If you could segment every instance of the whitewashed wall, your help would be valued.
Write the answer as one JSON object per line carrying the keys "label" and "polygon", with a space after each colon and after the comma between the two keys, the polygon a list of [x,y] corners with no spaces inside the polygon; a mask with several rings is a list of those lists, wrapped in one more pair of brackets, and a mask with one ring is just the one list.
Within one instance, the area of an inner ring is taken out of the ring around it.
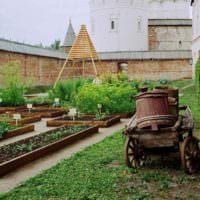
{"label": "whitewashed wall", "polygon": [[[90,0],[91,22],[91,35],[94,43],[97,49],[97,51],[102,52],[107,51],[105,52],[118,51],[144,51],[148,50],[148,22],[146,6],[147,1],[145,0]],[[113,20],[114,24],[114,30],[111,26]]]}
{"label": "whitewashed wall", "polygon": [[192,13],[193,17],[193,43],[192,47],[193,63],[193,75],[194,77],[195,67],[196,62],[200,56],[200,0],[195,0],[192,6],[193,6],[193,15]]}
{"label": "whitewashed wall", "polygon": [[190,0],[147,0],[149,5],[149,19],[186,19],[190,18],[190,9],[189,11],[190,4]]}

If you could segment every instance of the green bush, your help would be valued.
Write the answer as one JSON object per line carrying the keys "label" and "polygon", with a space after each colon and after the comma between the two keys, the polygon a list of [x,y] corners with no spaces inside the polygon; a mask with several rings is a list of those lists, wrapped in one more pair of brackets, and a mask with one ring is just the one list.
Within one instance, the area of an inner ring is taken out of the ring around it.
{"label": "green bush", "polygon": [[0,122],[0,140],[5,134],[9,133],[7,132],[9,131],[16,128],[16,126],[15,125],[11,125],[5,122]]}
{"label": "green bush", "polygon": [[44,93],[48,92],[48,89],[49,91],[52,86],[40,85],[39,85],[37,86],[28,87],[26,90],[26,94],[33,94]]}
{"label": "green bush", "polygon": [[71,104],[74,104],[74,100],[75,96],[80,88],[85,84],[91,81],[90,79],[77,78],[75,79],[70,79],[63,81],[58,82],[57,86],[53,89],[49,91],[49,97],[52,99],[56,98],[60,98],[61,102],[67,102]]}
{"label": "green bush", "polygon": [[198,97],[198,103],[200,103],[200,60],[199,58],[195,66],[195,84]]}
{"label": "green bush", "polygon": [[135,104],[132,96],[136,94],[136,89],[134,89],[131,85],[127,84],[100,84],[102,85],[87,84],[82,87],[76,97],[76,105],[81,112],[86,113],[97,113],[97,105],[100,104],[102,105],[102,112],[104,112],[110,114],[122,113],[134,111],[135,107]]}
{"label": "green bush", "polygon": [[0,97],[2,100],[2,101],[1,105],[6,106],[19,106],[24,104],[25,102],[25,100],[23,96],[25,89],[25,81],[23,81],[23,78],[20,72],[20,66],[18,62],[10,62],[4,65],[3,65],[1,70],[3,76],[0,78],[3,80],[3,84],[4,86],[1,90]]}
{"label": "green bush", "polygon": [[39,105],[53,105],[54,101],[48,97],[39,97],[31,99],[26,99],[26,104],[30,103],[36,106]]}
{"label": "green bush", "polygon": [[165,85],[169,84],[170,81],[166,79],[160,79],[159,82],[161,85]]}
{"label": "green bush", "polygon": [[112,74],[113,73],[108,73],[101,76],[100,78],[102,81],[102,82],[106,84],[106,83],[110,84],[123,83],[127,82],[129,81],[128,77],[126,73],[122,72],[123,73],[120,73],[116,75]]}

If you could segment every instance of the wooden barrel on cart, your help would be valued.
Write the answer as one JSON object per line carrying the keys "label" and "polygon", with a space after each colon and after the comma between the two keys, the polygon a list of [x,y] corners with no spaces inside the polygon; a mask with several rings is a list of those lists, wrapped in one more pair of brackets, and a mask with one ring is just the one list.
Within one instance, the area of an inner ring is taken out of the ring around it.
{"label": "wooden barrel on cart", "polygon": [[155,90],[161,92],[166,92],[168,95],[169,108],[170,114],[174,115],[174,117],[175,115],[177,119],[178,118],[179,110],[179,90],[174,88],[170,88],[165,86],[159,86],[155,87]]}
{"label": "wooden barrel on cart", "polygon": [[166,127],[174,125],[175,121],[175,117],[174,116],[170,114],[168,99],[168,93],[164,92],[157,91],[153,91],[151,92],[147,92],[140,94],[136,97],[136,123],[138,128],[147,128],[151,127],[153,131],[154,130],[158,130],[159,127]]}

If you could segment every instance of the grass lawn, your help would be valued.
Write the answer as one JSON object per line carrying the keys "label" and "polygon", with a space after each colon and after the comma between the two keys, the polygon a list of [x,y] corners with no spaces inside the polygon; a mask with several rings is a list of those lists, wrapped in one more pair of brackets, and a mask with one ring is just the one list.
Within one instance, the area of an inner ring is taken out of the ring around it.
{"label": "grass lawn", "polygon": [[56,166],[31,179],[19,187],[5,194],[0,195],[0,199],[4,200],[8,199],[13,200],[37,200],[42,199],[88,200],[92,199],[94,200],[143,199],[200,199],[200,175],[192,176],[188,176],[180,169],[178,161],[174,159],[161,161],[157,160],[142,169],[136,170],[129,169],[125,166],[123,156],[123,148],[125,139],[122,136],[120,132],[119,132],[99,143],[90,147],[69,159],[62,161]]}
{"label": "grass lawn", "polygon": [[[189,105],[192,111],[195,122],[195,128],[200,128],[200,104],[198,104],[198,97],[195,91],[195,86],[191,84],[195,83],[191,80],[178,80],[180,81],[175,81],[171,82],[170,86],[178,87],[180,90],[181,97],[180,98],[180,104],[183,105]],[[188,85],[192,85],[189,87],[184,89],[180,89],[183,88]]]}

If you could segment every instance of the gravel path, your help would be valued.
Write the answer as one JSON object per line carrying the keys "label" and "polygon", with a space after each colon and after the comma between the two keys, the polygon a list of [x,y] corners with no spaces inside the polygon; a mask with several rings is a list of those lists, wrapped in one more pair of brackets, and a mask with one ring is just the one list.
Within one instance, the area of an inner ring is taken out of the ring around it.
{"label": "gravel path", "polygon": [[111,135],[115,132],[119,130],[124,128],[125,124],[127,124],[128,120],[127,119],[125,120],[121,120],[121,123],[118,124],[109,128],[101,128],[98,133],[88,138],[79,141],[55,153],[37,160],[29,164],[24,166],[9,174],[1,178],[0,179],[0,192],[6,192],[14,188],[19,185],[23,182],[30,178],[55,165],[62,160],[70,157],[74,154],[80,151],[89,146],[97,143],[101,141],[105,138]]}

